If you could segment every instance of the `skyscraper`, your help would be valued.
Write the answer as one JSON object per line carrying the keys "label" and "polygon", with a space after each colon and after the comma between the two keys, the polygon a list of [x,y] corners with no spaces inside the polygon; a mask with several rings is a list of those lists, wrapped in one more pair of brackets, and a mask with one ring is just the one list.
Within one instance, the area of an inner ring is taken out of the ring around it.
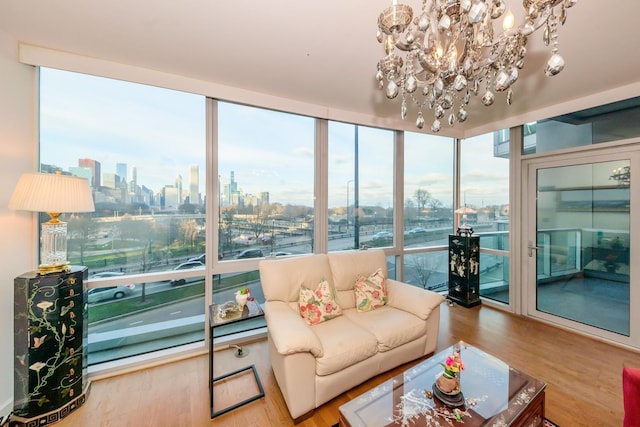
{"label": "skyscraper", "polygon": [[230,182],[229,186],[230,190],[230,193],[233,194],[237,193],[237,184],[235,180],[235,173],[236,172],[232,171],[230,173]]}
{"label": "skyscraper", "polygon": [[189,200],[190,198],[190,204],[201,204],[199,194],[199,169],[198,165],[191,164],[190,167],[190,179],[189,183],[190,187]]}
{"label": "skyscraper", "polygon": [[267,204],[267,206],[270,202],[270,196],[268,191],[266,192],[260,192],[258,195],[258,204],[261,205]]}
{"label": "skyscraper", "polygon": [[80,167],[68,167],[69,171],[72,175],[84,178],[90,183],[92,182],[92,172],[90,168]]}
{"label": "skyscraper", "polygon": [[235,180],[235,172],[231,170],[230,174],[229,193],[229,204],[239,206],[240,204],[240,196],[238,192],[238,185],[236,181]]}
{"label": "skyscraper", "polygon": [[116,173],[120,178],[120,182],[124,181],[128,181],[127,176],[127,164],[125,163],[116,163]]}
{"label": "skyscraper", "polygon": [[183,188],[183,181],[182,177],[179,173],[176,178],[175,184],[176,192],[177,192],[178,204],[182,204],[183,202],[183,196],[182,192]]}
{"label": "skyscraper", "polygon": [[117,174],[111,173],[104,173],[103,180],[104,187],[111,188],[109,189],[114,189],[118,187],[119,182],[120,182]]}
{"label": "skyscraper", "polygon": [[101,167],[100,162],[92,159],[85,158],[78,160],[78,167],[85,167],[91,169],[92,173],[92,179],[91,186],[98,189],[101,185]]}
{"label": "skyscraper", "polygon": [[129,184],[129,191],[135,194],[139,193],[138,192],[137,173],[137,168],[134,164],[131,169],[131,180]]}
{"label": "skyscraper", "polygon": [[163,193],[163,199],[162,208],[169,210],[177,210],[181,202],[180,202],[177,188],[173,186],[165,186],[162,191]]}

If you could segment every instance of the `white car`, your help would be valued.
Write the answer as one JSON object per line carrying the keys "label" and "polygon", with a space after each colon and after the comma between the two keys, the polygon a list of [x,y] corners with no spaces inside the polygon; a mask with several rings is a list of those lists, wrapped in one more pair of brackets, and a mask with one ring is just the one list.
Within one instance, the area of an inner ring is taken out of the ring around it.
{"label": "white car", "polygon": [[[170,281],[170,286],[181,286],[190,283],[196,282],[200,282],[204,279],[201,277],[192,277],[190,278],[178,279],[174,279]],[[181,264],[174,268],[174,270],[183,270],[201,267],[206,266],[202,262],[195,260],[191,260]]]}
{"label": "white car", "polygon": [[425,228],[419,227],[417,227],[412,229],[408,232],[411,234],[423,234],[427,233],[427,230]]}
{"label": "white car", "polygon": [[[102,301],[115,299],[115,300],[123,298],[134,294],[135,286],[136,285],[131,284],[125,285],[107,287],[97,288],[92,288],[88,290],[88,303],[91,304]],[[122,276],[124,273],[116,272],[102,272],[91,275],[90,279]]]}
{"label": "white car", "polygon": [[373,240],[390,240],[393,238],[393,234],[391,232],[387,231],[382,231],[375,234],[374,233]]}

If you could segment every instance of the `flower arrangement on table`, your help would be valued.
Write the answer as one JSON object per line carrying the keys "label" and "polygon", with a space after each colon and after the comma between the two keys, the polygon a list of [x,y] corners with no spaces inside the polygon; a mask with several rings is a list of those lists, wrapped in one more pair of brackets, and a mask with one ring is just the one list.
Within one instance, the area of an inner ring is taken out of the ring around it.
{"label": "flower arrangement on table", "polygon": [[237,291],[235,292],[235,296],[236,302],[240,307],[244,307],[245,306],[247,301],[251,300],[250,293],[250,289],[247,287],[242,287]]}
{"label": "flower arrangement on table", "polygon": [[436,380],[435,385],[439,391],[449,396],[457,396],[458,399],[454,402],[450,401],[450,403],[455,404],[460,400],[461,394],[460,381],[458,377],[460,372],[466,368],[458,350],[455,350],[452,354],[447,357],[445,363],[439,363],[445,369],[438,377]]}
{"label": "flower arrangement on table", "polygon": [[443,375],[449,379],[456,378],[459,372],[465,369],[464,363],[462,360],[458,351],[454,351],[452,355],[448,356],[445,363],[441,363],[444,369]]}

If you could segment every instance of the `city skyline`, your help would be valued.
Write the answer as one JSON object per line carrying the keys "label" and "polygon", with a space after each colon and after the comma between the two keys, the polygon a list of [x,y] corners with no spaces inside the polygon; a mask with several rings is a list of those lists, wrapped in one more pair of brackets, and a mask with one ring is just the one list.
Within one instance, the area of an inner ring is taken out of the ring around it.
{"label": "city skyline", "polygon": [[[206,172],[206,98],[200,95],[64,71],[41,68],[40,134],[40,158],[42,163],[53,164],[69,170],[76,156],[100,160],[102,171],[117,173],[118,162],[136,166],[137,182],[158,193],[164,186],[174,184],[177,174],[188,180],[192,172],[189,165],[198,165],[201,198],[206,194]],[[271,201],[286,204],[313,206],[315,186],[315,118],[229,103],[218,102],[217,152],[213,155],[223,180],[233,170],[244,192],[257,195],[268,191]],[[418,138],[422,143],[412,145],[412,152],[405,157],[405,202],[419,188],[426,190],[446,206],[451,205],[453,189],[452,182],[451,138],[405,132],[405,139]],[[388,207],[393,204],[393,131],[360,126],[360,164],[359,193],[364,204]],[[492,158],[491,142],[481,151],[464,141],[462,164],[462,190],[469,204],[486,205],[508,203],[508,160]],[[349,184],[354,182],[354,125],[329,121],[329,206],[345,206]],[[131,180],[134,171],[129,170],[126,177]]]}
{"label": "city skyline", "polygon": [[[174,187],[178,189],[177,181],[182,178],[180,172],[175,176],[172,184],[168,178],[168,182],[157,189],[152,188],[138,181],[137,177],[139,168],[134,165],[129,166],[127,163],[121,162],[117,163],[116,172],[105,171],[100,161],[96,159],[84,158],[78,160],[79,166],[70,166],[65,169],[63,166],[49,163],[41,163],[41,171],[51,173],[58,169],[76,176],[87,178],[90,182],[90,186],[95,189],[102,187],[113,189],[117,189],[113,177],[120,177],[116,182],[120,183],[122,179],[127,185],[128,191],[134,191],[130,187],[131,183],[150,190],[156,195],[160,195],[165,187]],[[190,201],[194,190],[199,202],[194,204],[200,204],[202,195],[199,191],[199,175],[192,175],[193,165],[188,166],[190,181],[187,189],[182,188],[183,199],[188,196]],[[83,172],[85,169],[90,171],[88,174]],[[100,174],[94,173],[94,170],[100,171]],[[130,171],[131,179],[127,179]],[[84,163],[84,167],[79,165]],[[192,181],[195,177],[196,181]]]}

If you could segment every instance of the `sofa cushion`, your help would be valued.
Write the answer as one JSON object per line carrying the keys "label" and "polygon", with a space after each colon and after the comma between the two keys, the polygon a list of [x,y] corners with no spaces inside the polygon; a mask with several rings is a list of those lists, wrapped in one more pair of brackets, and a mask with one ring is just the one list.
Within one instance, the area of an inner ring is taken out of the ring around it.
{"label": "sofa cushion", "polygon": [[364,328],[356,324],[344,316],[340,316],[328,322],[324,322],[313,326],[312,330],[318,338],[323,348],[323,356],[316,358],[316,374],[320,376],[329,375],[351,366],[376,354],[378,344],[375,336]]}
{"label": "sofa cushion", "polygon": [[388,300],[388,296],[384,277],[380,268],[379,268],[373,273],[369,277],[359,276],[354,286],[357,310],[361,312],[369,311],[382,306],[386,304]]}
{"label": "sofa cushion", "polygon": [[341,315],[342,311],[335,301],[335,293],[327,281],[323,279],[314,291],[304,286],[300,286],[299,307],[300,314],[309,325],[317,324],[334,318]]}
{"label": "sofa cushion", "polygon": [[355,308],[355,301],[354,284],[359,276],[367,276],[381,267],[383,277],[388,277],[385,252],[381,249],[368,249],[366,250],[355,250],[332,252],[327,254],[333,279],[330,283],[334,285],[337,296],[337,301],[343,310],[347,308]]}
{"label": "sofa cushion", "polygon": [[260,279],[265,301],[279,300],[290,303],[291,307],[296,309],[301,285],[311,288],[316,288],[319,278],[325,278],[335,290],[332,274],[326,254],[297,256],[289,258],[267,258],[259,261]]}
{"label": "sofa cushion", "polygon": [[371,311],[365,312],[359,312],[355,309],[343,310],[344,316],[369,331],[375,336],[377,343],[378,351],[382,352],[390,350],[412,341],[426,334],[427,330],[427,324],[417,316],[407,312],[387,305]]}

